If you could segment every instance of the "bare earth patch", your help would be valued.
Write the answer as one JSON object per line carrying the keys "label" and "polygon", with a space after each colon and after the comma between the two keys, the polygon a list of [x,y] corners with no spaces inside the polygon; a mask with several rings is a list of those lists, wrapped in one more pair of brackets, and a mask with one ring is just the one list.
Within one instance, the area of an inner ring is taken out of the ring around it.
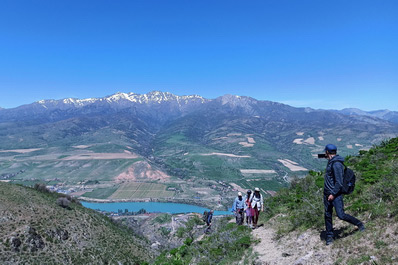
{"label": "bare earth patch", "polygon": [[36,151],[39,150],[43,149],[41,148],[32,148],[30,149],[21,149],[5,150],[1,150],[0,153],[4,153],[9,152],[19,153],[23,154]]}
{"label": "bare earth patch", "polygon": [[211,155],[224,156],[238,158],[250,158],[251,156],[244,155],[244,156],[237,155],[224,153],[216,153],[212,152],[214,153],[204,154],[200,154],[203,156],[213,156]]}
{"label": "bare earth patch", "polygon": [[116,181],[120,181],[127,180],[131,181],[139,179],[152,180],[159,180],[163,182],[167,180],[171,177],[159,170],[153,169],[151,165],[148,163],[144,161],[140,161],[135,163],[126,171],[127,172],[122,173],[115,178]]}
{"label": "bare earth patch", "polygon": [[348,150],[349,149],[353,149],[353,146],[351,145],[347,145]]}
{"label": "bare earth patch", "polygon": [[254,145],[255,144],[251,144],[246,142],[240,142],[238,143],[244,147],[253,147]]}
{"label": "bare earth patch", "polygon": [[226,135],[228,136],[242,136],[242,133],[230,133],[228,134]]}
{"label": "bare earth patch", "polygon": [[254,139],[255,138],[249,137],[247,137],[247,141],[252,144],[256,143]]}
{"label": "bare earth patch", "polygon": [[287,159],[281,160],[283,159],[278,159],[278,161],[282,163],[284,166],[288,168],[292,171],[306,171],[309,170],[305,168],[300,166],[295,162]]}
{"label": "bare earth patch", "polygon": [[315,138],[313,137],[311,137],[304,140],[303,138],[298,138],[293,141],[293,143],[298,144],[309,144],[314,145],[315,143]]}
{"label": "bare earth patch", "polygon": [[246,193],[246,189],[245,189],[234,183],[230,183],[231,186],[237,191],[239,191],[243,193],[244,194]]}
{"label": "bare earth patch", "polygon": [[227,137],[220,137],[216,138],[211,139],[214,141],[219,140],[224,140],[229,138]]}
{"label": "bare earth patch", "polygon": [[304,135],[304,132],[296,132],[296,135],[300,136]]}
{"label": "bare earth patch", "polygon": [[305,143],[313,145],[315,144],[315,138],[311,137],[307,139],[303,142]]}
{"label": "bare earth patch", "polygon": [[89,145],[79,145],[75,146],[71,146],[74,148],[79,149],[85,149],[91,146]]}
{"label": "bare earth patch", "polygon": [[239,171],[243,174],[274,174],[277,172],[274,170],[267,170],[251,169],[242,169]]}
{"label": "bare earth patch", "polygon": [[305,139],[301,138],[297,138],[299,139],[295,139],[293,142],[293,143],[298,144],[303,144],[303,140]]}
{"label": "bare earth patch", "polygon": [[128,152],[120,153],[88,153],[70,156],[62,159],[60,160],[103,160],[122,159],[135,159],[139,157],[138,155],[132,153],[127,151]]}
{"label": "bare earth patch", "polygon": [[317,138],[321,141],[324,141],[324,137],[320,136]]}

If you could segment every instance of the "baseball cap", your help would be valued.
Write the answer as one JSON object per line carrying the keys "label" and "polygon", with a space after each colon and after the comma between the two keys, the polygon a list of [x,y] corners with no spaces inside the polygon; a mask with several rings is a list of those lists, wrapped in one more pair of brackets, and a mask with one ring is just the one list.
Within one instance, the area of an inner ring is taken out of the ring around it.
{"label": "baseball cap", "polygon": [[242,196],[242,193],[240,192],[238,192],[238,196]]}
{"label": "baseball cap", "polygon": [[261,190],[257,187],[256,186],[255,191],[259,191]]}
{"label": "baseball cap", "polygon": [[325,147],[324,151],[337,151],[337,147],[335,145],[331,144],[327,144]]}

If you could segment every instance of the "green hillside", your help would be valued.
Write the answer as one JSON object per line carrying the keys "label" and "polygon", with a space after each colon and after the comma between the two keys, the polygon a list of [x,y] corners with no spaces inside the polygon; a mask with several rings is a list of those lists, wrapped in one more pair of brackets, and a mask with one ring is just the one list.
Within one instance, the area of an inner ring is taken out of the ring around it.
{"label": "green hillside", "polygon": [[[365,233],[356,233],[356,227],[344,223],[332,247],[334,249],[330,255],[334,256],[335,264],[396,264],[396,254],[398,250],[398,200],[397,196],[398,192],[398,137],[387,141],[383,141],[380,145],[375,146],[368,151],[360,151],[358,156],[347,157],[346,165],[353,169],[357,176],[357,182],[355,190],[352,195],[346,195],[344,200],[346,212],[355,216],[364,222],[367,229]],[[306,178],[292,182],[290,188],[280,190],[276,196],[266,201],[266,214],[262,216],[262,221],[273,223],[277,230],[278,237],[282,240],[287,233],[294,231],[304,231],[308,229],[318,230],[321,234],[324,229],[323,188],[323,172],[316,172],[312,171]],[[362,263],[370,260],[375,256],[380,263]]]}
{"label": "green hillside", "polygon": [[36,189],[0,182],[0,264],[7,264],[142,264],[149,260],[152,255],[144,240],[134,235],[131,231],[116,224],[106,217],[92,210],[84,208],[77,202],[70,198],[60,197],[56,194],[47,192],[44,187],[36,185]]}

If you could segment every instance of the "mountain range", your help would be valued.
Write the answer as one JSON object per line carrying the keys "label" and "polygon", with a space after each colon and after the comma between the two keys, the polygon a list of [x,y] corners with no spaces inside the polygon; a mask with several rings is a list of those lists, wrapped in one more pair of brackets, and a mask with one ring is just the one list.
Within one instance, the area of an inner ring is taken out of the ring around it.
{"label": "mountain range", "polygon": [[395,111],[385,110],[365,111],[355,108],[347,108],[340,110],[336,111],[336,112],[347,115],[367,116],[374,117],[386,120],[394,123],[398,123],[398,112]]}
{"label": "mountain range", "polygon": [[[92,180],[114,181],[122,176],[130,180],[163,181],[171,187],[184,190],[179,184],[169,185],[173,179],[186,181],[205,180],[208,186],[217,185],[217,181],[225,181],[243,189],[259,185],[265,190],[277,190],[291,177],[305,175],[308,170],[321,169],[325,163],[315,157],[327,143],[335,143],[343,155],[355,154],[362,149],[367,149],[381,141],[398,135],[397,113],[389,111],[366,112],[354,109],[336,110],[317,110],[309,108],[297,108],[276,102],[257,100],[246,96],[225,95],[211,100],[197,95],[179,96],[164,92],[155,91],[147,94],[119,93],[103,98],[50,100],[43,100],[11,109],[0,109],[0,178],[25,180],[36,179],[46,180],[57,179],[71,183]],[[200,192],[194,196],[202,196]]]}

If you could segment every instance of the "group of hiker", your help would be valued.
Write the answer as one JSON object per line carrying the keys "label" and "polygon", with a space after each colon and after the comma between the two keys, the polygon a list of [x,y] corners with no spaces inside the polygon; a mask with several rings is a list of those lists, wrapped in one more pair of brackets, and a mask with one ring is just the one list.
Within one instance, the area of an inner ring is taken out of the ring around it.
{"label": "group of hiker", "polygon": [[264,210],[263,201],[263,197],[261,193],[259,188],[255,188],[254,191],[248,190],[246,195],[243,197],[242,193],[238,191],[238,196],[236,197],[232,206],[232,211],[235,215],[237,225],[243,225],[246,215],[246,225],[254,229],[257,228],[258,220],[260,212]]}
{"label": "group of hiker", "polygon": [[[344,212],[343,194],[349,194],[353,191],[355,184],[355,176],[353,172],[344,165],[344,158],[343,158],[337,154],[337,147],[332,144],[326,145],[324,150],[325,154],[318,155],[318,157],[326,158],[328,161],[325,172],[324,179],[324,194],[323,198],[324,206],[324,214],[326,233],[326,245],[329,245],[333,242],[334,234],[332,219],[333,207],[335,210],[338,218],[351,224],[357,226],[359,231],[365,231],[365,226],[361,221],[354,217]],[[258,227],[258,220],[260,212],[264,211],[263,198],[259,188],[255,188],[253,193],[250,189],[244,197],[240,191],[232,204],[232,211],[235,215],[237,225],[243,225],[246,217],[246,225],[254,229]],[[211,227],[211,220],[213,215],[213,211],[212,210],[206,217],[207,233]],[[351,172],[352,172],[353,178],[347,176],[347,172]],[[347,183],[348,179],[352,183]]]}
{"label": "group of hiker", "polygon": [[[261,193],[259,188],[255,188],[254,191],[248,190],[244,198],[241,192],[238,192],[238,197],[235,198],[232,208],[232,212],[234,212],[236,219],[236,223],[239,225],[243,225],[246,216],[246,225],[253,229],[257,228],[258,221],[260,212],[264,210],[263,201],[263,197]],[[212,219],[214,211],[210,210],[208,213],[206,210],[203,216],[203,220],[206,224],[206,228],[204,232],[208,234],[211,230]]]}

